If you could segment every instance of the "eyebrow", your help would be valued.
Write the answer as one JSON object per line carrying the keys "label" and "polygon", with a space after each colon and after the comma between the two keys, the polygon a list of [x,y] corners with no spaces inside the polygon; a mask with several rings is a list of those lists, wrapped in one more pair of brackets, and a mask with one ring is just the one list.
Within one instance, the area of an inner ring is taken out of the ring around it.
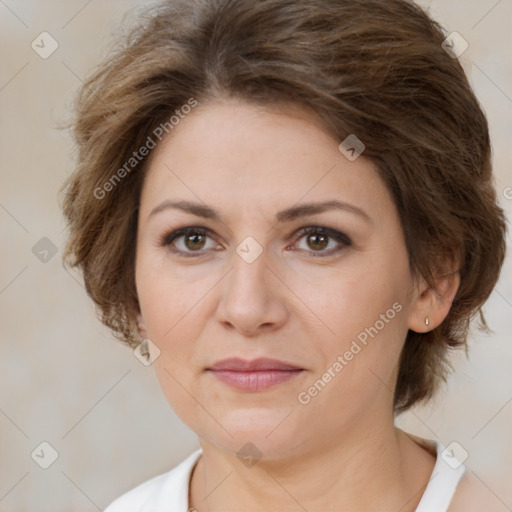
{"label": "eyebrow", "polygon": [[[288,208],[277,213],[275,219],[277,223],[289,222],[298,218],[321,213],[333,209],[337,209],[350,212],[359,216],[364,219],[367,223],[371,224],[373,219],[363,210],[351,204],[337,200],[328,200],[330,201],[302,203],[301,205]],[[168,209],[178,209],[196,216],[217,221],[222,222],[220,214],[213,209],[203,204],[187,201],[177,201],[165,200],[153,208],[147,219],[158,213]]]}

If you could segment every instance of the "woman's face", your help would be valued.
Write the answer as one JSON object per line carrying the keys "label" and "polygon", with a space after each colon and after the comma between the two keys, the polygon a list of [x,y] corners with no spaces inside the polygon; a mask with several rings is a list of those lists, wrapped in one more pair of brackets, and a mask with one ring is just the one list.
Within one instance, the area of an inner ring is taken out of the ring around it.
{"label": "woman's face", "polygon": [[[328,445],[337,437],[355,425],[363,432],[392,418],[392,401],[399,355],[408,330],[418,325],[414,288],[398,214],[391,197],[372,165],[363,155],[351,161],[337,148],[342,141],[331,138],[311,114],[301,110],[273,111],[235,100],[198,106],[176,126],[154,151],[142,191],[137,238],[136,283],[141,309],[139,320],[143,335],[159,347],[160,355],[153,363],[163,393],[179,417],[203,439],[234,453],[249,442],[268,458],[294,455]],[[189,233],[175,232],[190,227]]]}

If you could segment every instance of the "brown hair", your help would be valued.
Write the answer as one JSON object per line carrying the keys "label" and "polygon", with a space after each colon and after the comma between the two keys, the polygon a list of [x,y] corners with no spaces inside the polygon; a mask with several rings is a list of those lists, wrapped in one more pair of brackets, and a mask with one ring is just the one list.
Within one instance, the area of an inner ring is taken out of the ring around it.
{"label": "brown hair", "polygon": [[[86,82],[78,95],[73,133],[78,147],[78,164],[59,192],[65,194],[62,208],[71,232],[62,258],[69,266],[82,268],[86,290],[101,312],[101,320],[121,340],[134,348],[140,341],[134,316],[139,312],[134,269],[138,207],[147,157],[127,172],[126,163],[161,123],[192,98],[204,103],[226,95],[269,106],[292,102],[313,110],[339,142],[354,133],[367,146],[363,155],[373,161],[396,202],[405,236],[412,273],[423,276],[432,287],[442,271],[459,271],[460,285],[449,312],[442,324],[426,334],[409,331],[402,351],[394,400],[396,414],[433,395],[437,383],[447,377],[449,347],[465,346],[471,319],[479,312],[482,328],[489,330],[481,309],[497,281],[505,255],[506,222],[503,210],[498,206],[492,178],[490,145],[487,121],[458,60],[443,50],[444,29],[414,3],[404,0],[178,0],[151,7],[122,43]],[[98,189],[124,167],[126,172],[113,191],[98,199]]]}

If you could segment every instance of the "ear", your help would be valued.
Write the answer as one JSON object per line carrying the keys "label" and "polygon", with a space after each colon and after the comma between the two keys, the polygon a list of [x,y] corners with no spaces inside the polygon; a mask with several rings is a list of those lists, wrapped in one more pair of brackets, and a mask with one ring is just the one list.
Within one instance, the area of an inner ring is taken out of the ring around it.
{"label": "ear", "polygon": [[[460,284],[460,276],[458,272],[454,272],[435,279],[435,288],[432,288],[422,276],[419,280],[419,283],[414,291],[415,297],[413,300],[408,325],[409,329],[419,333],[429,332],[441,324],[448,314]],[[426,325],[425,318],[428,318],[429,325]]]}
{"label": "ear", "polygon": [[144,321],[143,322],[142,314],[140,313],[138,313],[136,318],[137,318],[138,329],[140,334],[143,339],[146,339],[147,337],[147,333]]}

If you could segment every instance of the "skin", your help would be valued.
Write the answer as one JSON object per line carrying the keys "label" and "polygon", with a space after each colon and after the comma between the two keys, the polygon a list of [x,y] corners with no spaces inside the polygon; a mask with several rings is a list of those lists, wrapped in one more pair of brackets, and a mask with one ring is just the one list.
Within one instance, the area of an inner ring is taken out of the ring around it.
{"label": "skin", "polygon": [[[165,397],[178,416],[198,435],[203,453],[192,475],[189,504],[200,512],[257,511],[414,510],[431,475],[436,458],[393,425],[393,398],[399,355],[409,329],[423,333],[438,326],[447,315],[459,283],[458,276],[437,282],[443,302],[422,278],[411,276],[403,233],[395,204],[371,161],[362,156],[351,162],[337,149],[341,141],[330,136],[313,112],[297,106],[260,107],[236,99],[220,99],[194,108],[153,151],[141,195],[136,254],[136,284],[140,304],[139,327],[142,336],[150,338],[162,352],[153,365]],[[268,357],[294,364],[305,370],[291,380],[259,393],[231,389],[204,368],[226,357],[256,358]],[[375,324],[397,302],[402,308],[307,405],[296,398],[324,374],[363,330]],[[274,218],[278,211],[303,203],[333,199],[344,201],[366,211],[370,222],[351,212],[333,209],[278,224]],[[206,219],[172,208],[150,216],[152,209],[166,199],[198,202],[219,211],[220,220]],[[180,256],[158,241],[176,229],[188,226],[210,228],[212,235],[199,240],[184,236],[174,240],[174,248],[200,256]],[[298,232],[305,226],[327,227],[347,235],[351,245]],[[250,235],[264,251],[250,264],[235,249]],[[261,452],[261,460],[250,468],[235,455],[249,441]]]}

